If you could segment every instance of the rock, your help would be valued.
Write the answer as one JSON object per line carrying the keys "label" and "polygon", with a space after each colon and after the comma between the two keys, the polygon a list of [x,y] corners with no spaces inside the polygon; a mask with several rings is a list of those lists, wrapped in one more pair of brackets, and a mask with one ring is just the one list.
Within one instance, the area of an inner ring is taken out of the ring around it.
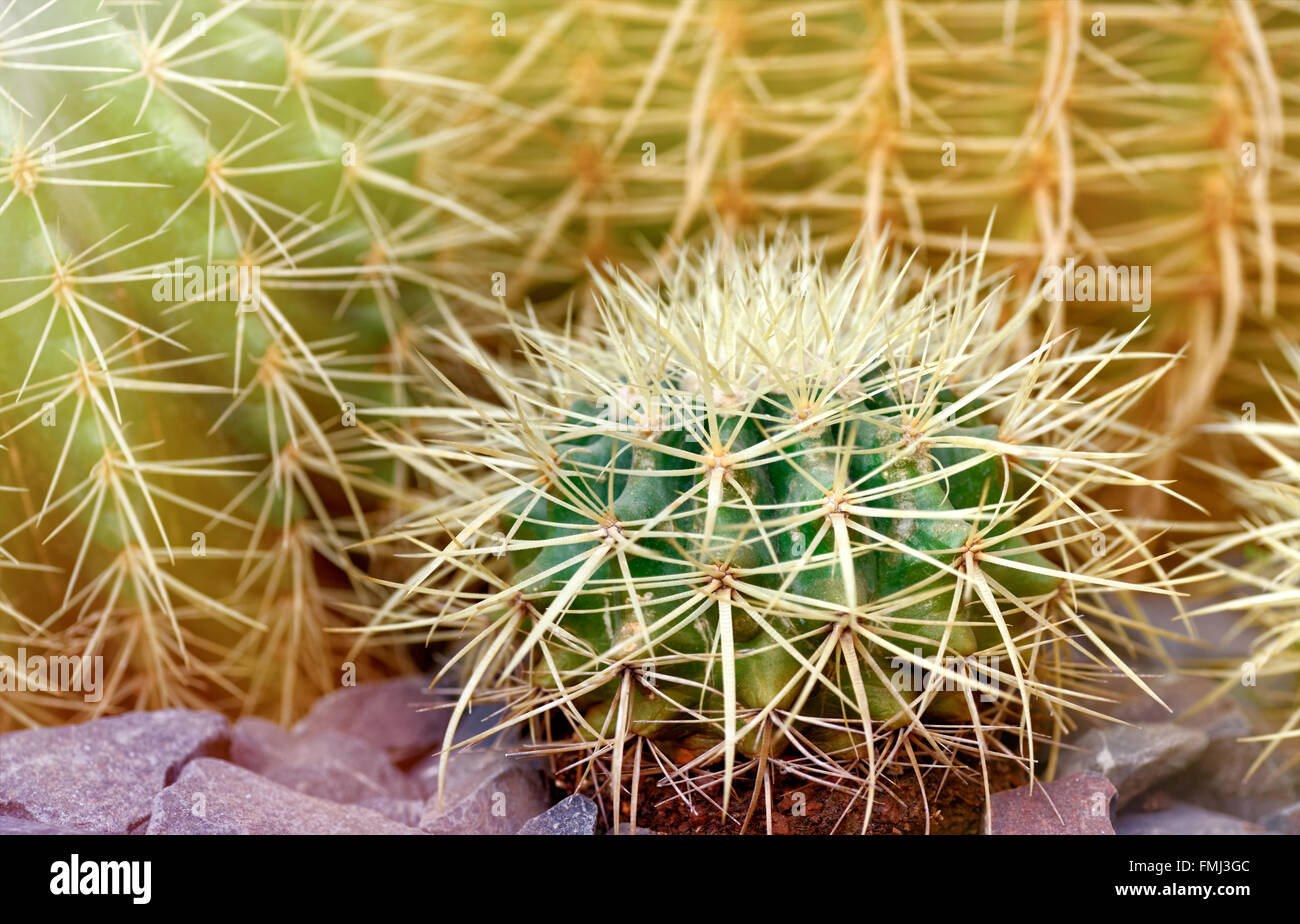
{"label": "rock", "polygon": [[226,761],[203,758],[189,762],[177,780],[154,798],[147,834],[420,834],[418,830],[395,822],[372,810],[355,805],[345,805],[302,794],[267,780],[248,770]]}
{"label": "rock", "polygon": [[152,801],[195,758],[225,754],[229,743],[230,724],[218,713],[174,709],[104,718],[79,725],[18,731],[0,735],[0,816],[14,816],[86,832],[128,833],[148,820]]}
{"label": "rock", "polygon": [[517,832],[521,835],[593,835],[597,831],[599,810],[595,802],[582,794],[575,794],[564,799],[543,813],[531,819]]}
{"label": "rock", "polygon": [[280,760],[292,747],[294,735],[276,723],[260,717],[243,717],[236,721],[231,732],[229,757],[231,761],[254,772],[261,773]]}
{"label": "rock", "polygon": [[413,828],[417,828],[424,812],[424,801],[419,799],[406,799],[380,796],[363,799],[354,804],[379,813],[393,821]]}
{"label": "rock", "polygon": [[1177,803],[1174,807],[1162,811],[1147,813],[1131,813],[1119,816],[1115,824],[1115,833],[1119,835],[1236,835],[1269,833],[1262,827],[1237,818],[1184,803]]}
{"label": "rock", "polygon": [[544,812],[550,807],[546,785],[538,769],[507,758],[501,751],[474,752],[452,752],[448,773],[448,781],[440,804],[436,791],[428,798],[419,827],[427,833],[440,834],[515,834],[527,821]]}
{"label": "rock", "polygon": [[[476,786],[482,778],[488,765],[501,761],[509,751],[522,743],[522,729],[518,726],[498,730],[500,716],[497,707],[481,705],[470,708],[465,712],[455,730],[454,739],[447,742],[447,747],[465,745],[451,752],[454,757],[447,786],[462,785],[465,781]],[[408,773],[422,796],[427,798],[436,793],[442,752],[429,755],[415,764]],[[486,732],[491,734],[469,746],[463,744]]]}
{"label": "rock", "polygon": [[1105,777],[1094,773],[1078,773],[1049,783],[1033,783],[1032,788],[1028,785],[992,794],[989,806],[988,832],[995,835],[1050,834],[1078,834],[1109,835],[1114,833],[1110,818],[1110,808],[1117,790]]}
{"label": "rock", "polygon": [[1242,726],[1234,726],[1232,732],[1212,741],[1200,757],[1184,771],[1168,781],[1164,787],[1177,798],[1209,810],[1256,821],[1295,802],[1297,797],[1296,788],[1283,771],[1282,764],[1271,756],[1254,773],[1246,777],[1263,746],[1259,743],[1238,741],[1237,737],[1251,734],[1251,728],[1243,721]]}
{"label": "rock", "polygon": [[289,733],[265,719],[245,718],[236,723],[231,740],[231,760],[273,781],[306,794],[342,803],[356,803],[370,798],[393,797],[400,799],[413,799],[420,795],[416,783],[398,771],[384,753],[369,743],[352,735],[328,729],[309,734]]}
{"label": "rock", "polygon": [[467,709],[459,721],[452,741],[447,742],[446,746],[450,747],[456,744],[463,744],[481,734],[492,733],[468,747],[475,749],[507,749],[513,747],[522,740],[524,725],[516,725],[505,728],[501,727],[502,713],[500,707],[492,704],[478,704]]}
{"label": "rock", "polygon": [[[1293,780],[1287,778],[1280,762],[1270,757],[1247,781],[1246,775],[1263,745],[1238,739],[1270,729],[1269,722],[1239,697],[1216,696],[1219,684],[1208,679],[1174,674],[1148,680],[1154,691],[1173,708],[1180,726],[1202,730],[1208,738],[1208,745],[1190,765],[1161,784],[1173,797],[1211,810],[1255,821],[1296,801],[1298,794]],[[1116,717],[1127,722],[1168,721],[1170,714],[1147,696],[1127,702],[1114,712]]]}
{"label": "rock", "polygon": [[[447,780],[443,787],[444,803],[450,804],[466,796],[486,778],[492,775],[502,768],[513,764],[505,750],[481,749],[476,747],[462,750],[453,750],[448,756]],[[409,774],[409,778],[421,796],[427,799],[437,795],[442,754],[431,754],[413,767]]]}
{"label": "rock", "polygon": [[54,826],[37,821],[13,816],[0,816],[0,836],[11,835],[43,835],[86,834],[85,830]]}
{"label": "rock", "polygon": [[1300,834],[1300,803],[1296,803],[1271,813],[1261,820],[1260,824],[1270,831],[1286,834]]}
{"label": "rock", "polygon": [[[1126,701],[1109,711],[1114,718],[1133,724],[1176,721],[1204,729],[1207,724],[1213,724],[1221,712],[1232,708],[1232,702],[1214,697],[1218,684],[1205,678],[1176,673],[1167,673],[1146,678],[1148,686],[1169,706],[1169,710],[1145,694],[1129,686],[1123,691]],[[1201,703],[1208,703],[1195,713],[1187,715],[1188,711]]]}
{"label": "rock", "polygon": [[307,736],[329,730],[353,735],[384,751],[395,764],[403,764],[425,755],[441,744],[450,713],[449,708],[432,708],[443,701],[429,689],[430,679],[422,675],[342,688],[316,701],[309,713],[293,728],[296,735]]}
{"label": "rock", "polygon": [[1074,743],[1081,750],[1062,751],[1058,771],[1063,776],[1092,771],[1100,773],[1113,783],[1117,791],[1117,808],[1121,809],[1152,786],[1188,767],[1205,749],[1209,740],[1205,731],[1165,722],[1091,729]]}

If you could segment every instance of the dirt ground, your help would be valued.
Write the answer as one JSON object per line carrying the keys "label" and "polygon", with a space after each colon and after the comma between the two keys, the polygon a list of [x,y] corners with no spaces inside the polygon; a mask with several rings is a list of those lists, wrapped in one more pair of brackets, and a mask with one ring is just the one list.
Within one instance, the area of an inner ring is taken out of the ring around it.
{"label": "dirt ground", "polygon": [[[671,787],[660,785],[660,771],[643,769],[638,798],[636,826],[662,834],[767,834],[816,834],[861,834],[866,806],[866,792],[844,791],[791,774],[774,774],[771,798],[773,809],[769,823],[762,793],[746,826],[745,819],[753,798],[753,781],[738,781],[725,818],[714,801],[696,795],[688,802]],[[922,767],[920,781],[916,771],[905,767],[884,774],[879,781],[867,834],[978,834],[983,820],[985,793],[978,766],[963,766],[958,770]],[[1000,791],[1028,783],[1024,769],[1005,760],[990,764],[990,791]],[[589,780],[579,790],[600,801],[608,824],[610,808],[608,792],[597,794]],[[625,794],[621,807],[621,828],[629,829],[631,805]],[[555,782],[566,792],[574,792],[575,776],[562,774]]]}

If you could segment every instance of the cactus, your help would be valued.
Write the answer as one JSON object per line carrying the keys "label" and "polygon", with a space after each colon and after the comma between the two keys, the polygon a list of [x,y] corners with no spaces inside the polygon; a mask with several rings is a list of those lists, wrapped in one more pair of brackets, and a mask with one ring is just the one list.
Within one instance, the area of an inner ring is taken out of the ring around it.
{"label": "cactus", "polygon": [[[1201,427],[1201,439],[1224,443],[1224,464],[1200,463],[1241,512],[1237,522],[1196,524],[1210,535],[1184,544],[1187,557],[1174,571],[1216,579],[1200,589],[1201,604],[1189,615],[1234,614],[1238,622],[1232,633],[1250,640],[1251,652],[1245,662],[1217,657],[1198,667],[1221,678],[1220,695],[1236,689],[1255,697],[1267,711],[1279,715],[1276,730],[1253,739],[1264,744],[1249,771],[1253,775],[1277,749],[1293,746],[1300,727],[1300,598],[1295,561],[1300,550],[1300,380],[1300,349],[1295,340],[1279,336],[1273,349],[1286,360],[1287,369],[1258,371],[1253,401],[1241,413]],[[1275,408],[1263,399],[1268,394]]]}
{"label": "cactus", "polygon": [[448,732],[474,702],[498,704],[505,725],[530,724],[543,742],[605,766],[617,820],[626,753],[648,743],[667,767],[669,741],[692,755],[674,774],[702,791],[723,781],[724,815],[734,777],[781,764],[818,776],[860,781],[869,804],[878,774],[902,736],[947,765],[961,753],[1034,762],[1110,670],[1146,688],[1119,652],[1159,648],[1138,618],[1112,610],[1111,595],[1171,588],[1160,576],[1145,585],[1134,574],[1162,568],[1128,526],[1092,496],[1100,484],[1144,484],[1123,469],[1143,448],[1118,453],[1097,448],[1158,373],[1137,374],[1117,388],[1090,395],[1087,384],[1112,364],[1131,362],[1128,334],[1086,345],[1057,336],[1018,356],[1013,332],[1037,306],[1028,300],[999,328],[1005,288],[981,279],[982,255],[949,263],[908,294],[910,276],[879,247],[859,242],[839,268],[829,269],[804,233],[748,243],[723,238],[664,267],[662,292],[631,273],[596,278],[602,326],[585,341],[512,316],[524,354],[517,366],[479,348],[452,317],[440,337],[448,354],[468,355],[497,395],[491,402],[456,392],[423,431],[391,444],[394,453],[447,488],[447,495],[386,538],[429,559],[382,609],[392,626],[462,634],[463,647],[450,663],[464,683]]}
{"label": "cactus", "polygon": [[[227,705],[289,716],[317,693],[337,687],[350,641],[329,632],[356,623],[372,596],[362,560],[345,550],[378,508],[399,503],[406,475],[368,445],[366,416],[375,406],[403,404],[409,341],[437,279],[428,266],[450,239],[504,233],[436,183],[415,178],[420,160],[455,155],[466,134],[414,135],[416,116],[464,96],[468,88],[425,74],[395,51],[392,34],[414,19],[391,4],[193,0],[146,4],[47,0],[0,7],[0,347],[0,567],[5,569],[0,628],[4,647],[104,657],[107,694],[93,707],[75,697],[36,696],[25,713],[6,696],[5,718],[30,723],[89,708]],[[378,653],[361,666],[406,663],[396,650]]]}
{"label": "cactus", "polygon": [[[1175,445],[1205,413],[1243,322],[1299,313],[1293,198],[1297,187],[1295,132],[1285,115],[1300,67],[1295,45],[1296,11],[1284,3],[1083,5],[1069,0],[928,5],[844,0],[799,10],[716,0],[541,5],[485,1],[438,6],[464,38],[463,57],[444,60],[448,74],[474,74],[532,117],[470,108],[468,118],[500,117],[498,136],[461,166],[466,177],[492,185],[513,205],[529,246],[483,257],[508,275],[514,301],[587,290],[585,264],[612,261],[647,268],[644,251],[666,253],[695,233],[768,225],[786,216],[809,217],[815,232],[846,246],[864,223],[880,236],[886,229],[938,262],[997,212],[988,259],[1013,271],[1022,295],[1042,272],[1065,264],[1149,267],[1152,281],[1139,303],[1152,319],[1147,342],[1157,353],[1186,349],[1189,357],[1133,415],[1171,437],[1145,473],[1162,479],[1174,473]],[[1090,338],[1133,325],[1127,300],[1045,305],[1043,317],[1087,330]],[[1124,498],[1157,504],[1144,513],[1160,517],[1159,494]],[[1218,499],[1214,490],[1196,495],[1205,504]]]}

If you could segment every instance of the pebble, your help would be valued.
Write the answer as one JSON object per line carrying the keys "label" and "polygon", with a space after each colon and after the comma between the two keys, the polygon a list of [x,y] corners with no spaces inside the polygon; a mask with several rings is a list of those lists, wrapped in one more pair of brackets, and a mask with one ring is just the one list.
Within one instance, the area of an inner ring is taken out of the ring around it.
{"label": "pebble", "polygon": [[521,835],[594,835],[597,831],[599,816],[599,809],[595,802],[585,795],[575,794],[564,799],[543,813],[531,819],[517,832]]}
{"label": "pebble", "polygon": [[1110,815],[1116,789],[1105,777],[1095,773],[1077,773],[1048,783],[1036,783],[992,794],[989,808],[989,833],[996,835],[1079,834],[1094,835],[1114,835]]}
{"label": "pebble", "polygon": [[444,704],[444,699],[429,689],[430,677],[413,676],[343,688],[328,694],[315,703],[309,713],[294,726],[294,733],[305,737],[328,731],[342,732],[362,739],[377,749],[383,750],[394,763],[399,764],[419,758],[440,745],[451,713],[450,708],[431,708]]}
{"label": "pebble", "polygon": [[1121,835],[1246,835],[1265,834],[1270,833],[1264,828],[1241,819],[1185,803],[1177,803],[1172,807],[1161,811],[1146,813],[1131,813],[1120,816],[1115,823],[1115,833]]}

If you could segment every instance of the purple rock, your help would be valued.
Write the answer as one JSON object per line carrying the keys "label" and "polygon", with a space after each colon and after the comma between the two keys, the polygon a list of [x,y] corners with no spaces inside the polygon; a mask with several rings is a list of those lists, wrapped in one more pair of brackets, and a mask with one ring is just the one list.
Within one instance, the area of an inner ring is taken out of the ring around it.
{"label": "purple rock", "polygon": [[189,762],[177,781],[154,797],[147,834],[419,834],[419,830],[395,822],[372,810],[355,805],[345,805],[306,795],[276,784],[232,763],[206,758]]}
{"label": "purple rock", "polygon": [[999,835],[1050,834],[1076,834],[1107,835],[1114,834],[1110,818],[1110,806],[1117,790],[1106,778],[1094,773],[1079,773],[1048,783],[1036,783],[1018,788],[994,793],[989,804],[988,833]]}
{"label": "purple rock", "polygon": [[284,753],[292,748],[293,735],[274,722],[260,717],[243,717],[236,721],[231,732],[229,757],[231,761],[250,770],[260,773],[279,761]]}
{"label": "purple rock", "polygon": [[0,816],[0,836],[7,835],[48,835],[85,834],[87,831],[70,828],[53,826],[38,821],[12,816]]}
{"label": "purple rock", "polygon": [[418,827],[424,812],[424,801],[417,799],[408,799],[380,796],[360,800],[356,804],[362,807],[375,811],[391,820],[414,828]]}
{"label": "purple rock", "polygon": [[1188,767],[1206,749],[1209,739],[1204,731],[1167,722],[1125,726],[1117,725],[1089,730],[1073,744],[1080,750],[1062,751],[1058,772],[1063,776],[1092,771],[1102,774],[1113,783],[1117,791],[1117,809],[1121,809],[1152,786]]}
{"label": "purple rock", "polygon": [[200,757],[225,754],[229,739],[229,722],[217,713],[175,709],[105,718],[79,725],[18,731],[0,736],[0,816],[14,816],[86,832],[129,833],[148,819],[154,796],[171,783],[189,762]]}
{"label": "purple rock", "polygon": [[564,799],[543,813],[527,821],[518,831],[518,835],[545,835],[552,836],[593,835],[597,832],[599,809],[595,802],[586,796],[576,793]]}
{"label": "purple rock", "polygon": [[545,782],[537,769],[506,758],[503,752],[477,751],[452,752],[447,781],[440,804],[436,791],[428,798],[419,827],[428,834],[514,834],[529,820],[550,808]]}
{"label": "purple rock", "polygon": [[398,771],[384,753],[358,737],[329,729],[320,730],[311,734],[292,734],[264,719],[246,718],[236,723],[231,740],[231,761],[273,781],[306,794],[343,803],[355,803],[371,798],[390,797],[413,799],[419,795],[416,783]]}
{"label": "purple rock", "polygon": [[1120,816],[1115,823],[1115,833],[1121,835],[1242,835],[1271,833],[1264,828],[1235,817],[1211,811],[1184,803],[1179,803],[1169,809],[1147,813],[1130,813]]}
{"label": "purple rock", "polygon": [[362,739],[377,749],[383,750],[394,763],[403,763],[427,754],[441,743],[450,713],[448,708],[432,708],[441,704],[441,699],[429,689],[430,679],[421,675],[343,688],[321,698],[294,728],[296,734],[306,736],[329,730],[346,733]]}

